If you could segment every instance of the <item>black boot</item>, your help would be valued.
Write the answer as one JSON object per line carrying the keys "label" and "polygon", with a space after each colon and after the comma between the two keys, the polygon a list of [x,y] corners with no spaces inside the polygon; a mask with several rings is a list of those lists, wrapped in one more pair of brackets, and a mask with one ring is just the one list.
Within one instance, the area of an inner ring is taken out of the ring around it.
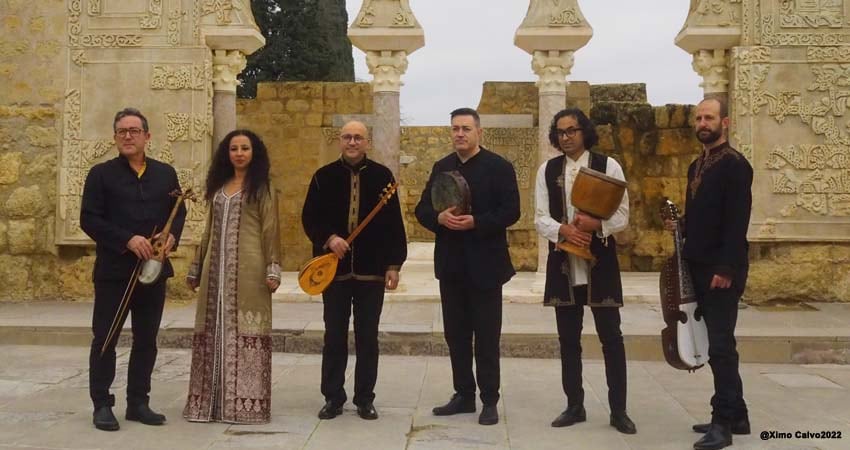
{"label": "black boot", "polygon": [[626,434],[636,434],[636,427],[632,420],[628,416],[625,411],[618,412],[610,414],[610,425],[616,428],[620,432]]}
{"label": "black boot", "polygon": [[499,420],[499,416],[496,405],[483,405],[481,414],[480,414],[478,422],[482,425],[492,425],[497,424]]}
{"label": "black boot", "polygon": [[342,414],[343,410],[342,405],[334,405],[334,403],[328,400],[320,410],[318,414],[318,418],[323,420],[327,420],[332,419]]}
{"label": "black boot", "polygon": [[583,405],[575,405],[569,407],[560,414],[551,424],[552,427],[563,427],[573,425],[573,424],[586,421],[586,412]]}
{"label": "black boot", "polygon": [[357,412],[358,416],[365,420],[374,420],[378,418],[378,414],[372,402],[362,406],[357,406]]}
{"label": "black boot", "polygon": [[107,431],[115,431],[120,429],[119,423],[114,415],[110,406],[103,406],[96,409],[93,414],[93,424],[97,429]]}
{"label": "black boot", "polygon": [[731,428],[729,425],[712,423],[710,426],[706,434],[694,444],[694,450],[718,450],[726,447],[732,445],[732,437]]}
{"label": "black boot", "polygon": [[161,425],[166,421],[166,417],[162,414],[157,413],[150,409],[149,405],[145,404],[140,404],[138,405],[128,405],[127,408],[125,418],[131,421],[137,421],[147,425]]}
{"label": "black boot", "polygon": [[434,407],[432,411],[435,416],[446,416],[461,413],[472,413],[476,411],[476,404],[474,398],[467,398],[463,397],[459,394],[454,394],[448,403],[440,406]]}
{"label": "black boot", "polygon": [[[735,435],[748,435],[751,433],[751,429],[748,417],[744,417],[736,421],[731,424],[731,433]],[[710,427],[711,423],[705,423],[701,424],[696,424],[692,426],[693,431],[703,434],[707,433]]]}

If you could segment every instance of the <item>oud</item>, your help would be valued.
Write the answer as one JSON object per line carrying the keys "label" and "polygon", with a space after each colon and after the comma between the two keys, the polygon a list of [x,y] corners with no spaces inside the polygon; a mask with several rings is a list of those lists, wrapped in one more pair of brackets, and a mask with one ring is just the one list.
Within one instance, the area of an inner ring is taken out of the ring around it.
{"label": "oud", "polygon": [[[703,366],[708,360],[708,338],[706,325],[697,308],[697,303],[691,278],[689,271],[682,258],[683,239],[680,227],[677,226],[674,235],[674,253],[664,263],[660,278],[660,291],[663,317],[666,327],[661,331],[663,351],[666,360],[672,367],[683,370],[693,371]],[[664,219],[679,222],[679,210],[668,198],[662,206],[661,212]]]}

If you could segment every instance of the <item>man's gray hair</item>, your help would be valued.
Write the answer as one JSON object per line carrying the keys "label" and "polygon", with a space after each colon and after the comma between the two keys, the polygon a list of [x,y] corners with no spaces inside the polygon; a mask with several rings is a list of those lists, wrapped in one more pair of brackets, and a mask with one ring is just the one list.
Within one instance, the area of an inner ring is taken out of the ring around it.
{"label": "man's gray hair", "polygon": [[113,123],[113,131],[117,133],[117,128],[116,128],[118,121],[125,117],[132,116],[138,117],[141,121],[143,130],[147,133],[149,130],[148,120],[138,109],[130,107],[126,107],[116,113]]}

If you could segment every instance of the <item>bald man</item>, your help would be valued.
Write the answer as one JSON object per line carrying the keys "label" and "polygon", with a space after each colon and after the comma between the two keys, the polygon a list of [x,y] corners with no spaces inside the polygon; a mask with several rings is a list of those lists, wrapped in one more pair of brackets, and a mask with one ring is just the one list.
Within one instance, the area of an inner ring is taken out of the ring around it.
{"label": "bald man", "polygon": [[340,259],[334,280],[323,293],[325,334],[322,358],[321,391],[325,398],[325,404],[318,413],[319,419],[331,419],[341,414],[347,398],[344,385],[348,353],[348,327],[353,304],[356,360],[353,402],[361,419],[372,420],[379,418],[374,403],[378,363],[378,325],[383,303],[385,289],[393,290],[398,286],[400,269],[407,256],[405,231],[398,199],[395,194],[350,245],[346,239],[377,204],[387,186],[395,182],[392,172],[386,167],[369,159],[366,154],[370,143],[368,129],[363,123],[352,121],[341,127],[339,139],[340,158],[317,170],[311,181],[302,212],[302,220],[305,232],[313,244],[313,255],[317,256],[332,252]]}

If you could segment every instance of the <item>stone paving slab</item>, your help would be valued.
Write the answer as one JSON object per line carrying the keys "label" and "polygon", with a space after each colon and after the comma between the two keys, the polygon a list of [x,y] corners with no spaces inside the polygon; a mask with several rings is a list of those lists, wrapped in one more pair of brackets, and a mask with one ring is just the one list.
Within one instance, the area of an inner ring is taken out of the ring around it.
{"label": "stone paving slab", "polygon": [[[809,308],[802,310],[784,310],[780,308],[750,307],[739,312],[737,335],[742,361],[776,363],[850,363],[850,304],[808,304]],[[91,337],[90,329],[92,302],[27,302],[23,303],[0,303],[0,344],[57,345],[89,346]],[[384,305],[380,327],[382,352],[386,354],[413,355],[446,355],[441,310],[439,303],[419,302],[389,302]],[[506,302],[503,309],[502,351],[504,356],[558,358],[558,342],[553,310],[538,304]],[[275,301],[273,305],[273,343],[275,351],[298,353],[317,353],[321,351],[324,327],[321,302],[314,300],[306,302]],[[628,303],[621,311],[622,325],[628,357],[637,360],[663,360],[660,341],[660,331],[664,326],[659,303]],[[195,314],[193,303],[184,304],[168,303],[164,314],[160,339],[161,347],[190,348]],[[585,314],[583,333],[583,347],[588,357],[601,357],[601,352],[591,314]],[[120,347],[129,345],[129,332],[124,332],[119,341]],[[123,330],[129,331],[129,320]]]}
{"label": "stone paving slab", "polygon": [[[277,352],[273,355],[272,422],[264,425],[191,424],[181,418],[188,382],[190,351],[181,349],[161,349],[153,376],[152,406],[167,415],[168,423],[157,428],[123,420],[127,351],[120,350],[118,376],[113,387],[121,431],[103,432],[93,429],[87,389],[87,349],[81,347],[0,345],[0,449],[281,449],[428,450],[478,449],[531,450],[564,449],[688,449],[699,436],[689,430],[691,425],[708,417],[712,374],[705,368],[691,374],[673,369],[661,362],[628,362],[629,413],[637,425],[638,435],[621,435],[608,425],[607,390],[601,360],[585,360],[583,375],[588,422],[554,430],[548,424],[566,405],[561,389],[559,361],[552,359],[502,359],[502,399],[499,404],[500,424],[488,427],[478,425],[476,413],[436,418],[429,410],[447,399],[452,390],[449,360],[442,357],[381,356],[375,403],[381,417],[375,421],[359,420],[349,402],[340,418],[322,422],[315,415],[323,403],[319,389],[321,356]],[[741,371],[754,434],[734,437],[733,449],[850,449],[850,365],[743,364]],[[795,431],[840,431],[841,439],[793,438]],[[761,431],[791,432],[792,438],[765,441],[759,438]],[[351,393],[353,364],[351,359],[345,388]]]}

